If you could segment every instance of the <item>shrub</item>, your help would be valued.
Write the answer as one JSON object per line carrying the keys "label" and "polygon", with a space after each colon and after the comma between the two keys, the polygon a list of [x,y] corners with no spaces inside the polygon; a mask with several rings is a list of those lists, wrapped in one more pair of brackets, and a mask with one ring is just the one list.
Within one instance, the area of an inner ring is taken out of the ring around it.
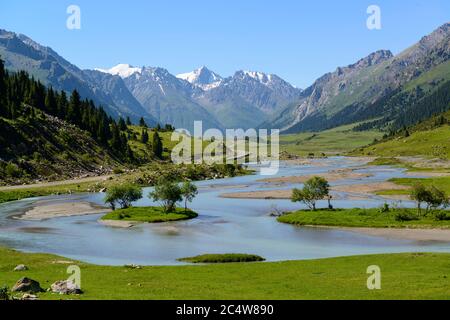
{"label": "shrub", "polygon": [[4,301],[9,300],[10,296],[9,298],[9,291],[7,286],[2,286],[4,287],[0,287],[0,301]]}
{"label": "shrub", "polygon": [[109,203],[112,209],[114,210],[117,202],[120,205],[122,209],[130,207],[132,202],[136,201],[142,198],[142,190],[140,187],[126,184],[128,185],[122,185],[114,186],[108,189],[106,193],[105,203]]}
{"label": "shrub", "polygon": [[412,221],[419,220],[418,216],[411,213],[411,212],[404,210],[403,210],[395,214],[395,220],[401,222]]}
{"label": "shrub", "polygon": [[450,220],[450,216],[446,213],[448,212],[440,211],[436,213],[435,214],[435,219],[439,221],[445,221]]}
{"label": "shrub", "polygon": [[292,202],[303,202],[312,210],[316,211],[316,202],[323,199],[329,195],[329,189],[330,187],[328,182],[326,179],[319,177],[314,177],[305,182],[303,190],[298,189],[294,189],[292,195],[292,199],[291,197]]}
{"label": "shrub", "polygon": [[390,207],[388,203],[384,203],[384,204],[379,210],[380,213],[386,213],[390,212]]}
{"label": "shrub", "polygon": [[10,163],[9,162],[6,166],[5,171],[6,175],[13,178],[18,178],[20,177],[22,173],[21,171],[16,164]]}
{"label": "shrub", "polygon": [[163,207],[165,212],[168,213],[175,211],[176,207],[176,203],[183,200],[182,195],[182,190],[178,184],[169,180],[165,179],[160,179],[160,180],[155,187],[154,191],[149,193],[149,197],[154,201],[157,201],[161,203]]}

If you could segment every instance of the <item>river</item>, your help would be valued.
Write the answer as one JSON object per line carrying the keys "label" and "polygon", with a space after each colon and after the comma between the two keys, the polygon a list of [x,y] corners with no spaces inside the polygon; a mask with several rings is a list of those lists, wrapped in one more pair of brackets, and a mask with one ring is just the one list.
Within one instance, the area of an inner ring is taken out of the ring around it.
{"label": "river", "polygon": [[[450,243],[388,239],[337,229],[298,227],[279,223],[268,214],[276,209],[281,211],[298,210],[303,205],[285,200],[226,199],[219,196],[224,193],[243,192],[300,187],[294,184],[278,186],[258,181],[263,177],[256,175],[198,182],[199,194],[190,207],[200,214],[196,220],[159,224],[142,224],[128,229],[107,227],[97,222],[102,214],[57,218],[40,221],[27,221],[14,219],[15,215],[33,206],[36,201],[70,201],[77,200],[103,204],[103,194],[83,194],[45,197],[23,200],[0,205],[0,245],[28,252],[40,252],[51,253],[91,263],[109,265],[139,264],[144,265],[178,265],[177,258],[207,253],[247,253],[261,255],[269,261],[295,260],[366,254],[404,252],[450,252]],[[354,168],[356,173],[371,173],[371,177],[360,179],[346,179],[332,183],[331,185],[381,182],[393,177],[406,176],[402,169],[385,167],[368,167],[356,159],[337,157],[323,160],[315,160],[309,165],[298,165],[283,163],[277,176],[295,176],[315,174],[319,175],[335,169]],[[364,199],[356,200],[345,193],[341,193],[338,200],[333,201],[334,206],[340,208],[360,208],[380,207],[387,200],[375,195]],[[147,197],[134,204],[140,206],[154,205]],[[408,202],[402,202],[402,206],[413,206]],[[148,194],[151,188],[145,188],[144,195]]]}

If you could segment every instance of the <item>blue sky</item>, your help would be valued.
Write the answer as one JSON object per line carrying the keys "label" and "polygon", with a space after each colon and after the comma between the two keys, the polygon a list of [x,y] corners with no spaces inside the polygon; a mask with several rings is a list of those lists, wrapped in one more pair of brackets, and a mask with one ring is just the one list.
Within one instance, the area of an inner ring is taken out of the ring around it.
{"label": "blue sky", "polygon": [[[324,73],[335,70],[336,66],[347,65],[379,49],[391,49],[395,54],[410,46],[437,27],[450,20],[450,0],[343,0],[339,1],[311,0],[280,0],[276,1],[258,0],[130,0],[126,1],[86,0],[45,0],[35,1],[15,0],[0,2],[0,28],[25,34],[37,41],[52,48],[71,62],[82,68],[108,68],[119,63],[129,63],[136,66],[162,66],[175,74],[189,71],[204,65],[224,76],[228,76],[241,69],[275,73],[297,86],[304,88]],[[382,14],[382,30],[371,31],[366,28],[367,7],[373,4],[380,6]],[[81,8],[81,30],[67,30],[66,25],[66,9],[73,3]]]}

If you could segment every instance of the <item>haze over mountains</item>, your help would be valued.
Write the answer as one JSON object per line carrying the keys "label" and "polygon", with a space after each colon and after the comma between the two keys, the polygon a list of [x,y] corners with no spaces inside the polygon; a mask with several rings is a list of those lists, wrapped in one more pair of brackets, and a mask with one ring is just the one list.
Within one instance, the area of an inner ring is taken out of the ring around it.
{"label": "haze over mountains", "polygon": [[185,74],[173,75],[165,69],[157,67],[139,67],[121,64],[109,69],[82,70],[67,61],[50,48],[42,46],[25,36],[6,31],[0,30],[0,54],[9,70],[25,70],[44,83],[60,90],[71,91],[76,88],[83,97],[92,99],[114,117],[129,116],[136,122],[142,115],[149,124],[161,123],[191,130],[195,120],[202,120],[205,128],[249,128],[253,127],[278,128],[287,133],[324,130],[341,125],[363,121],[370,122],[366,126],[382,127],[392,123],[399,123],[403,112],[410,112],[418,102],[426,98],[450,79],[450,24],[446,23],[411,47],[395,56],[389,50],[381,50],[373,53],[349,66],[341,67],[321,77],[305,90],[298,89],[277,76],[260,72],[240,71],[229,77],[224,77],[204,67]]}

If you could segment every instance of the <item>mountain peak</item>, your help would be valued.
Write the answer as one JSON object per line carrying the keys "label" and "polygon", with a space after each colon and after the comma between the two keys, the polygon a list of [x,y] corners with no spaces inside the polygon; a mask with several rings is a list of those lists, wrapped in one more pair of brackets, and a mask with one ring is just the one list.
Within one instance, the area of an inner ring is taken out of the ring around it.
{"label": "mountain peak", "polygon": [[221,83],[223,79],[221,76],[210,70],[207,67],[203,66],[193,71],[188,73],[179,74],[175,77],[184,80],[196,86],[200,87],[204,89],[208,89],[216,86]]}
{"label": "mountain peak", "polygon": [[122,78],[127,78],[136,73],[140,73],[142,72],[142,68],[140,68],[134,67],[128,64],[119,64],[109,69],[101,69],[97,68],[94,70],[113,75],[117,75],[121,77]]}

